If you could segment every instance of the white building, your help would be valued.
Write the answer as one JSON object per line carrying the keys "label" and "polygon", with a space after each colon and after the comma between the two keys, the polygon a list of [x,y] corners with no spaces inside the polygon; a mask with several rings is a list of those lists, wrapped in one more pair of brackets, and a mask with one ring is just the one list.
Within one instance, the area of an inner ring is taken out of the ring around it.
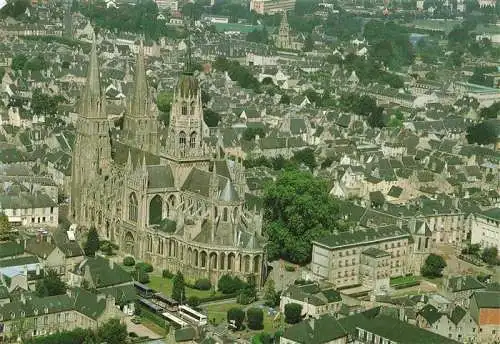
{"label": "white building", "polygon": [[483,247],[500,247],[500,208],[494,208],[489,210],[488,210],[481,213],[477,213],[472,216],[471,227],[471,244],[479,244]]}
{"label": "white building", "polygon": [[0,213],[7,215],[8,219],[11,224],[35,227],[50,227],[54,228],[58,226],[58,205],[47,194],[39,192],[35,193],[27,192],[23,191],[19,192],[6,192],[5,191],[0,193]]}

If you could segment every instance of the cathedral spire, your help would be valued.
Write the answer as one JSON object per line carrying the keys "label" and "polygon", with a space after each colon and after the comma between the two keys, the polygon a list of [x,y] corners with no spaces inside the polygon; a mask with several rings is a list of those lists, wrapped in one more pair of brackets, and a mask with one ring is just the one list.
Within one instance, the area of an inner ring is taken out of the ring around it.
{"label": "cathedral spire", "polygon": [[102,117],[106,116],[104,112],[102,95],[100,81],[99,64],[97,54],[97,50],[96,37],[94,32],[92,40],[92,46],[90,54],[86,83],[82,97],[82,111],[81,115],[87,117]]}
{"label": "cathedral spire", "polygon": [[143,117],[147,116],[148,91],[148,87],[146,79],[146,75],[144,59],[144,49],[143,40],[141,39],[138,53],[137,57],[135,74],[134,85],[134,93],[132,98],[131,111],[131,115],[134,116]]}

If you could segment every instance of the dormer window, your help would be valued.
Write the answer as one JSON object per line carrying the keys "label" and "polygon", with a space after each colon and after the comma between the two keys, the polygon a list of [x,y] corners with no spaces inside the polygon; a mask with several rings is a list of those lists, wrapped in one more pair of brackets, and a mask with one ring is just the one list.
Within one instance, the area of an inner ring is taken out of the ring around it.
{"label": "dormer window", "polygon": [[48,307],[45,307],[44,311],[46,315],[47,313],[48,315]]}
{"label": "dormer window", "polygon": [[11,319],[15,319],[16,315],[13,311],[11,314]]}
{"label": "dormer window", "polygon": [[38,309],[34,309],[34,315],[37,316],[39,312],[38,313]]}

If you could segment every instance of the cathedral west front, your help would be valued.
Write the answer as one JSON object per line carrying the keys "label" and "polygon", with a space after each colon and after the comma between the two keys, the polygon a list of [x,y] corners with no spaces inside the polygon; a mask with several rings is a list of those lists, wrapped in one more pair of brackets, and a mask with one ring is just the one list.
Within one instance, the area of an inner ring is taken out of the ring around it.
{"label": "cathedral west front", "polygon": [[244,167],[239,159],[233,160],[223,157],[219,145],[210,144],[207,127],[204,122],[200,87],[188,60],[175,88],[168,128],[162,128],[159,121],[154,89],[147,84],[142,43],[136,61],[134,87],[122,128],[116,136],[111,134],[111,127],[107,117],[105,95],[101,86],[95,38],[92,47],[86,85],[82,93],[80,114],[77,123],[77,135],[73,153],[70,214],[74,222],[86,228],[96,227],[101,237],[118,245],[120,252],[152,264],[158,270],[182,271],[186,279],[193,281],[199,278],[208,278],[214,286],[223,274],[238,275],[241,279],[253,273],[261,283],[265,272],[265,242],[262,236],[262,211],[255,206],[249,206]]}

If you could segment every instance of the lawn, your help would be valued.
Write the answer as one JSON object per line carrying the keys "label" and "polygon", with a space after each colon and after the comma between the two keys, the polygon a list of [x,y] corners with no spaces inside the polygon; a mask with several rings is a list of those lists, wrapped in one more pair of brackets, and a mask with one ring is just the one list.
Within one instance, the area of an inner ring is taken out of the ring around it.
{"label": "lawn", "polygon": [[[226,322],[227,318],[227,311],[233,307],[240,308],[246,308],[249,306],[243,306],[239,304],[235,303],[222,303],[218,304],[212,304],[204,307],[208,316],[209,321],[215,325],[218,325],[223,322]],[[254,331],[247,328],[237,333],[241,336],[239,337],[250,338],[261,332],[273,333],[279,329],[279,325],[278,328],[273,327],[273,316],[268,315],[267,310],[263,308],[264,314],[263,329]]]}
{"label": "lawn", "polygon": [[155,323],[149,319],[144,317],[141,317],[141,324],[147,328],[155,333],[156,333],[161,336],[165,336],[167,335],[169,330],[164,327],[162,327]]}
{"label": "lawn", "polygon": [[[171,296],[173,284],[172,279],[168,279],[158,275],[154,275],[150,274],[150,281],[148,284],[148,286],[162,293],[167,296]],[[195,296],[201,299],[214,295],[212,290],[199,290],[187,287],[186,288],[186,297]],[[215,295],[219,295],[221,293],[215,293]]]}
{"label": "lawn", "polygon": [[232,308],[234,307],[238,308],[242,307],[242,306],[236,303],[222,303],[218,304],[213,304],[206,306],[208,307],[202,307],[206,310],[208,317],[209,321],[215,325],[217,325],[221,323],[226,321],[227,317],[227,311]]}
{"label": "lawn", "polygon": [[415,282],[418,280],[415,276],[409,275],[411,276],[400,276],[395,278],[391,278],[390,280],[390,284],[393,285],[397,285],[410,283]]}

